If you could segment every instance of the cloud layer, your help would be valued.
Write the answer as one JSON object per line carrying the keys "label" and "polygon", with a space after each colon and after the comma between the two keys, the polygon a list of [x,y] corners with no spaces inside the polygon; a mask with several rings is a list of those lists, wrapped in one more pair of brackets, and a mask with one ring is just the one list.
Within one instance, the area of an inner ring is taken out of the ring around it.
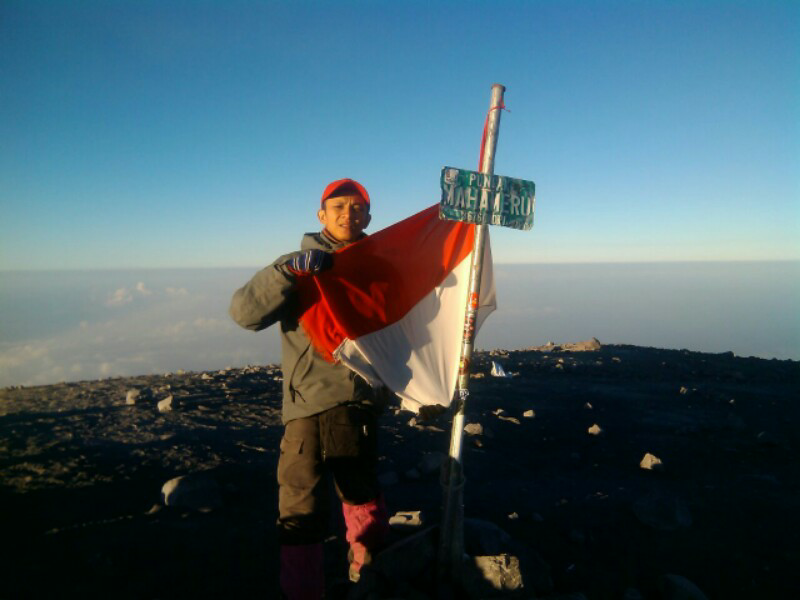
{"label": "cloud layer", "polygon": [[[238,328],[226,314],[231,294],[251,277],[256,269],[209,269],[114,272],[0,273],[0,386],[39,384],[183,370],[209,370],[232,366],[280,362],[280,345],[277,327],[255,333]],[[521,348],[547,343],[577,341],[595,336],[605,343],[623,343],[718,352],[731,350],[740,355],[800,359],[800,325],[795,310],[800,301],[800,263],[685,263],[681,264],[597,265],[497,265],[498,310],[487,321],[476,340],[479,348]]]}

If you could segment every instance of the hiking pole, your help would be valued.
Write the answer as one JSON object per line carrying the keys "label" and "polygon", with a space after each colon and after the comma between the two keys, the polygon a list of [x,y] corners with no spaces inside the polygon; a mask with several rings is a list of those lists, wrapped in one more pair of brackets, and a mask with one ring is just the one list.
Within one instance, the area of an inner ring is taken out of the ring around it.
{"label": "hiking pole", "polygon": [[[460,576],[460,568],[464,553],[463,510],[463,489],[464,481],[462,461],[462,447],[466,400],[469,394],[468,388],[470,372],[470,365],[475,337],[475,327],[479,303],[484,249],[488,225],[475,225],[474,241],[466,306],[457,385],[453,400],[454,406],[449,457],[442,484],[447,483],[439,547],[439,583],[443,585],[447,581],[456,582]],[[501,112],[505,87],[495,83],[491,90],[490,106],[485,125],[480,157],[480,172],[491,177],[494,171],[494,157],[498,138]]]}

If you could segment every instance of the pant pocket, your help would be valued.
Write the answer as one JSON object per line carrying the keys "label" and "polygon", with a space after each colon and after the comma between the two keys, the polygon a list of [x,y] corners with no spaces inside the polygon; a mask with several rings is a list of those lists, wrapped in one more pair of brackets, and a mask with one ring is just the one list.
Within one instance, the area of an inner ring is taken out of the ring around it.
{"label": "pant pocket", "polygon": [[375,420],[368,411],[350,406],[343,406],[332,409],[325,414],[320,423],[324,457],[329,458],[360,457],[367,451],[373,442],[375,434]]}
{"label": "pant pocket", "polygon": [[292,488],[310,488],[314,486],[318,478],[313,458],[304,453],[304,440],[283,437],[280,443],[280,455],[278,463],[277,475],[278,483],[283,486],[288,486]]}

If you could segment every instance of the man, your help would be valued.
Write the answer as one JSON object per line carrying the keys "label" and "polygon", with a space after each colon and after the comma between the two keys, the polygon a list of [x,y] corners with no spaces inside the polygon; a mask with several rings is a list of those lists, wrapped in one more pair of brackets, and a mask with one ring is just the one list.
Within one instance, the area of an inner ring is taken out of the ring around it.
{"label": "man", "polygon": [[343,365],[330,363],[314,349],[298,321],[301,317],[297,283],[299,279],[312,276],[330,267],[335,259],[334,252],[365,237],[364,230],[370,222],[370,199],[365,187],[351,179],[341,179],[328,185],[323,192],[318,217],[323,231],[304,235],[300,251],[282,256],[257,274],[233,296],[229,314],[240,326],[257,331],[279,321],[282,341],[283,396],[282,420],[285,427],[278,466],[279,500],[280,585],[289,600],[321,598],[324,592],[322,544],[327,528],[326,472],[332,474],[337,493],[342,502],[349,545],[350,578],[357,581],[362,565],[371,560],[370,552],[380,545],[388,529],[388,517],[375,474],[377,418],[384,396]]}

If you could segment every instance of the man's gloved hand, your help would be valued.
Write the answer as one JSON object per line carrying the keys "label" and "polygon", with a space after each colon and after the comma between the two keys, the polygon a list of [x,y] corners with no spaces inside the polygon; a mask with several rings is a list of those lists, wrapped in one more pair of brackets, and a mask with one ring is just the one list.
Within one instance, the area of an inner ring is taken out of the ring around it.
{"label": "man's gloved hand", "polygon": [[311,275],[316,274],[331,267],[333,263],[332,255],[322,250],[316,249],[310,249],[299,254],[285,263],[288,269],[295,275]]}

